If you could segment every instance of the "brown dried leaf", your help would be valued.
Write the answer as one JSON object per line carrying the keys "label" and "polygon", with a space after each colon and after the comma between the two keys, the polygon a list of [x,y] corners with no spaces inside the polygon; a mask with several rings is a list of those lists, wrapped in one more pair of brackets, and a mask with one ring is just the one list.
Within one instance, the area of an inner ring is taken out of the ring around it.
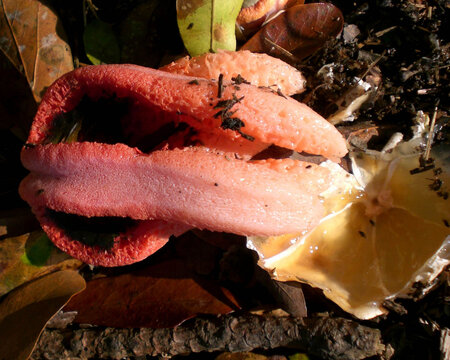
{"label": "brown dried leaf", "polygon": [[40,228],[39,224],[37,220],[29,208],[17,208],[19,209],[5,210],[0,210],[0,241],[5,237],[12,237],[36,230]]}
{"label": "brown dried leaf", "polygon": [[66,271],[61,271],[48,275],[17,289],[6,296],[0,304],[0,349],[1,359],[27,359],[31,353],[40,334],[48,320],[55,315],[68,300],[75,294],[81,291],[85,288],[85,280],[75,271],[68,270]]}
{"label": "brown dried leaf", "polygon": [[[2,113],[2,105],[9,100],[16,101],[8,97],[3,98],[3,90],[7,91],[7,87],[11,84],[3,84],[4,78],[0,75],[0,163],[1,174],[0,179],[0,218],[10,217],[7,214],[13,209],[29,208],[26,204],[20,197],[18,193],[18,188],[21,180],[26,176],[28,172],[22,165],[20,159],[20,152],[27,136],[27,132],[25,132],[25,127],[23,127],[23,137],[18,136],[17,132],[19,124],[20,117],[13,114],[5,114]],[[26,111],[26,103],[21,103],[17,100],[16,105],[18,114]],[[16,235],[22,234],[31,230],[26,230],[27,226],[25,224],[25,230],[20,231]],[[8,125],[9,120],[11,128],[7,129],[1,128],[4,125]],[[0,230],[0,239],[7,229]],[[30,91],[30,100],[35,104]],[[14,84],[9,87],[13,90]],[[25,90],[29,86],[25,84]],[[33,115],[28,119],[31,120]],[[26,210],[30,214],[30,210]],[[25,122],[22,125],[26,126]],[[11,117],[6,119],[10,115]]]}
{"label": "brown dried leaf", "polygon": [[26,234],[19,236],[5,238],[0,240],[0,297],[19,286],[36,278],[57,270],[76,269],[83,265],[80,261],[72,258],[55,247],[47,237],[41,232],[35,232],[30,234]]}
{"label": "brown dried leaf", "polygon": [[306,303],[301,284],[292,282],[286,282],[274,281],[274,286],[276,290],[274,296],[279,306],[288,313],[293,316],[298,317],[307,317],[307,310]]}
{"label": "brown dried leaf", "polygon": [[236,31],[240,40],[248,39],[250,35],[253,35],[262,25],[279,15],[279,12],[287,8],[304,3],[304,0],[269,0],[263,1],[245,0],[236,21]]}
{"label": "brown dried leaf", "polygon": [[57,16],[54,12],[41,1],[33,0],[0,0],[0,31],[2,35],[0,43],[0,50],[26,78],[32,90],[35,100],[39,102],[46,88],[61,75],[73,69],[73,63],[70,49],[65,39],[65,35]]}
{"label": "brown dried leaf", "polygon": [[301,284],[293,282],[285,282],[274,280],[269,272],[258,267],[256,273],[256,277],[261,284],[265,287],[274,299],[277,306],[284,311],[294,317],[307,317],[307,308],[302,286]]}
{"label": "brown dried leaf", "polygon": [[[0,52],[0,130],[4,131],[9,129],[24,143],[27,137],[29,129],[31,125],[33,117],[37,110],[37,106],[30,88],[25,77],[17,70],[4,53]],[[3,156],[0,161],[1,164],[12,158],[13,152],[8,149],[4,149],[10,151],[1,151]],[[3,35],[0,35],[0,49],[2,49],[2,43]],[[2,32],[0,19],[0,33]],[[9,175],[7,169],[4,173]]]}
{"label": "brown dried leaf", "polygon": [[348,135],[347,140],[350,145],[359,149],[361,149],[366,150],[368,146],[367,147],[368,142],[373,138],[371,137],[378,136],[379,134],[378,127],[374,126],[370,126],[370,127],[363,128],[356,130],[353,131]]}
{"label": "brown dried leaf", "polygon": [[264,52],[276,57],[278,57],[290,62],[296,62],[310,55],[319,49],[330,39],[336,36],[341,32],[344,21],[341,11],[336,7],[329,3],[313,3],[293,6],[277,17],[269,22],[246,43],[242,46],[241,50],[249,50],[255,52]]}
{"label": "brown dried leaf", "polygon": [[228,313],[238,308],[236,300],[227,290],[212,282],[196,278],[182,260],[172,259],[138,270],[117,276],[100,278],[88,282],[86,290],[73,298],[65,307],[63,311],[75,311],[79,312],[74,322],[113,327],[133,327],[168,328],[176,325],[199,314],[223,314]]}

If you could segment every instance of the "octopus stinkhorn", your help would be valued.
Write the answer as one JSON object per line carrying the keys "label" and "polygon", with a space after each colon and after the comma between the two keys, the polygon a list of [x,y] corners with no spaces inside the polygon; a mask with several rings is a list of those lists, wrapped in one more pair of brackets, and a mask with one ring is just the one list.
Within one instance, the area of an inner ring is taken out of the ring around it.
{"label": "octopus stinkhorn", "polygon": [[178,235],[193,227],[245,235],[272,235],[309,230],[318,223],[324,212],[318,195],[331,183],[327,170],[316,165],[291,159],[250,161],[237,159],[210,147],[189,147],[149,151],[141,146],[154,131],[171,123],[186,123],[196,133],[224,139],[225,143],[251,144],[261,147],[270,144],[338,159],[347,153],[345,141],[336,129],[307,106],[267,88],[261,88],[241,81],[193,77],[130,65],[101,65],[80,68],[63,76],[48,89],[36,114],[27,142],[22,151],[22,163],[31,172],[21,183],[19,192],[32,208],[43,228],[58,247],[89,264],[108,266],[126,265],[144,259],[163,246],[171,235]]}

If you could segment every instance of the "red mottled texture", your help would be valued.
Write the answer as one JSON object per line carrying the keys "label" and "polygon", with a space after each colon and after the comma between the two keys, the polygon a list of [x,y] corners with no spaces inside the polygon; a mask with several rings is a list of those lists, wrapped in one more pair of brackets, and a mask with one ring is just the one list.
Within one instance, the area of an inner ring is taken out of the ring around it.
{"label": "red mottled texture", "polygon": [[305,80],[300,71],[279,59],[263,54],[253,53],[249,51],[220,51],[216,53],[209,53],[192,58],[184,57],[161,68],[161,70],[173,73],[210,79],[217,79],[221,73],[225,80],[231,80],[239,75],[247,81],[256,86],[263,86],[278,89],[287,96],[305,91]]}
{"label": "red mottled texture", "polygon": [[32,207],[43,229],[58,248],[72,256],[88,264],[99,266],[109,267],[129,265],[142,260],[153,254],[167,243],[171,235],[179,235],[190,229],[187,225],[170,223],[160,220],[150,220],[138,222],[137,226],[118,236],[114,240],[114,246],[110,249],[106,250],[97,246],[89,246],[71,238],[65,234],[64,230],[58,227],[46,214],[46,209],[43,207]]}
{"label": "red mottled texture", "polygon": [[229,157],[236,157],[243,160],[250,160],[253,156],[266,149],[270,144],[265,143],[258,141],[249,141],[242,137],[237,137],[232,139],[224,137],[217,133],[211,132],[201,131],[191,137],[191,140],[196,142],[196,144],[202,145],[211,150]]}
{"label": "red mottled texture", "polygon": [[[240,136],[236,131],[220,129],[221,119],[213,117],[220,109],[214,108],[217,103],[218,86],[217,81],[196,78],[197,84],[190,83],[194,78],[132,65],[103,65],[83,67],[65,75],[51,86],[44,97],[33,123],[28,142],[38,144],[44,141],[52,126],[55,115],[73,110],[84,95],[97,99],[108,94],[123,98],[130,98],[142,105],[152,109],[156,108],[175,115],[179,114],[178,119],[185,122],[198,129],[219,132],[234,139]],[[221,100],[233,99],[233,95],[243,99],[230,110],[235,111],[233,116],[242,120],[245,125],[241,130],[259,141],[301,151],[318,154],[332,158],[343,157],[347,152],[345,140],[333,126],[307,106],[292,99],[282,97],[271,91],[244,84],[239,85],[239,90],[225,81],[225,87]]]}

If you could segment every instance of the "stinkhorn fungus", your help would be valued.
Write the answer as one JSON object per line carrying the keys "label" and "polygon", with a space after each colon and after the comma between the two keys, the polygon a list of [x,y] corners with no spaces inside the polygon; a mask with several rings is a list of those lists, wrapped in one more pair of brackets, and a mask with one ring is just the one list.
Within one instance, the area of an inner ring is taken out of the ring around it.
{"label": "stinkhorn fungus", "polygon": [[31,173],[21,182],[20,194],[31,206],[43,228],[58,247],[87,263],[105,266],[126,265],[143,259],[163,246],[172,234],[178,235],[193,227],[246,235],[274,235],[308,230],[317,225],[324,211],[318,195],[330,184],[329,172],[321,167],[292,159],[253,161],[236,160],[206,147],[190,147],[179,149],[150,151],[138,147],[157,128],[169,122],[186,123],[198,132],[204,131],[228,139],[238,139],[242,142],[261,142],[335,158],[346,155],[346,144],[339,132],[323,118],[305,105],[271,91],[242,82],[196,78],[132,65],[101,65],[81,68],[63,76],[48,89],[37,112],[27,142],[22,152],[22,162]]}

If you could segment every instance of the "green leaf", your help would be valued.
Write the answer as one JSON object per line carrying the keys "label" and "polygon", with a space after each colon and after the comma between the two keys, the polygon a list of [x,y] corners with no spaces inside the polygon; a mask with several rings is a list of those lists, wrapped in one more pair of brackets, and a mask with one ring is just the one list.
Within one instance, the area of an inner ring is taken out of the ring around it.
{"label": "green leaf", "polygon": [[53,244],[46,234],[42,234],[32,241],[26,244],[25,251],[21,258],[21,259],[24,264],[38,266],[40,267],[45,265],[50,256],[52,251],[54,248]]}
{"label": "green leaf", "polygon": [[96,19],[87,25],[84,32],[83,38],[86,54],[89,59],[94,65],[105,64],[118,63],[120,58],[120,51],[117,38],[113,30],[111,25],[102,21]]}
{"label": "green leaf", "polygon": [[177,0],[177,14],[178,26],[185,46],[191,56],[195,56],[210,52],[214,52],[221,49],[234,51],[236,49],[235,22],[240,10],[242,6],[243,0],[229,0],[225,1],[217,0]]}
{"label": "green leaf", "polygon": [[289,356],[288,355],[288,360],[308,360],[310,359],[306,354],[302,353],[295,353],[297,354],[293,354]]}

